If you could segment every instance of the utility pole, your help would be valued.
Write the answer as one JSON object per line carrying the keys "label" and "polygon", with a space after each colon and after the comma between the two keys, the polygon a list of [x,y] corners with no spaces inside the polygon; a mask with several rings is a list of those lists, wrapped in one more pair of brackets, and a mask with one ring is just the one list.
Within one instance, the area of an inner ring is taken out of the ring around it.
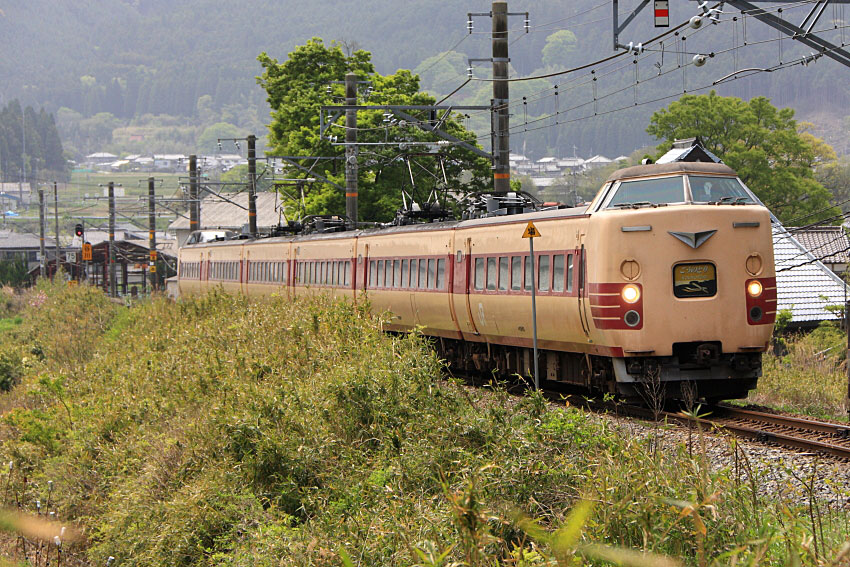
{"label": "utility pole", "polygon": [[252,237],[256,237],[258,233],[257,222],[256,197],[257,172],[256,167],[256,136],[252,134],[247,136],[248,154],[248,165],[249,187],[248,205],[249,227],[249,231]]}
{"label": "utility pole", "polygon": [[58,273],[60,262],[59,226],[58,207],[58,186],[56,181],[53,182],[54,194],[54,209],[55,231],[55,236],[56,240],[55,245],[56,269],[54,273]]}
{"label": "utility pole", "polygon": [[46,256],[45,243],[45,222],[44,193],[43,188],[39,187],[38,189],[39,197],[39,216],[40,238],[40,276],[45,278],[46,274],[45,254]]}
{"label": "utility pole", "polygon": [[492,55],[493,77],[493,105],[495,113],[495,145],[493,152],[495,158],[494,171],[494,193],[505,193],[510,191],[510,163],[509,159],[510,151],[509,126],[509,95],[508,70],[509,65],[508,48],[508,22],[507,1],[493,1],[492,6]]}
{"label": "utility pole", "polygon": [[189,195],[190,205],[190,233],[199,230],[200,214],[200,207],[198,185],[197,155],[189,155],[189,161],[190,191]]}
{"label": "utility pole", "polygon": [[115,217],[116,213],[115,208],[114,183],[110,181],[108,185],[109,215],[109,246],[108,250],[109,260],[109,291],[110,297],[117,297],[116,267],[115,262],[116,257],[115,252],[115,240],[114,236],[115,230]]}
{"label": "utility pole", "polygon": [[157,273],[156,263],[157,259],[156,239],[155,182],[155,178],[151,177],[148,180],[148,194],[149,198],[148,202],[149,214],[149,249],[150,253],[149,270],[151,291],[156,291],[157,287],[156,283]]}
{"label": "utility pole", "polygon": [[[345,172],[346,176],[346,216],[353,229],[357,229],[358,221],[358,173],[357,150],[357,109],[350,109],[345,112],[346,120]],[[347,73],[345,77],[345,94],[347,106],[357,106],[357,76],[353,73]]]}

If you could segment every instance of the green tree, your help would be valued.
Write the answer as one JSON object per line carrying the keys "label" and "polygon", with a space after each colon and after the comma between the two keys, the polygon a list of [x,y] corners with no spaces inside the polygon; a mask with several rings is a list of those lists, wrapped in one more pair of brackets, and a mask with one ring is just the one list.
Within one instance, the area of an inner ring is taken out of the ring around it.
{"label": "green tree", "polygon": [[564,68],[569,65],[570,54],[576,50],[577,39],[574,33],[568,30],[560,30],[546,37],[546,43],[542,51],[542,58],[544,66],[549,67],[559,67]]}
{"label": "green tree", "polygon": [[832,198],[830,192],[814,177],[814,166],[831,152],[829,146],[810,135],[799,133],[792,109],[776,109],[766,97],[757,97],[747,102],[735,97],[720,97],[713,91],[707,95],[685,95],[667,107],[654,113],[647,129],[648,133],[664,141],[658,148],[660,154],[670,148],[673,140],[698,136],[706,148],[725,161],[783,223],[802,218],[808,223],[834,216],[838,210],[830,206]]}
{"label": "green tree", "polygon": [[197,150],[201,152],[212,153],[218,151],[218,139],[243,138],[246,134],[235,125],[224,122],[218,122],[205,128],[196,141]]}
{"label": "green tree", "polygon": [[[258,58],[265,71],[257,80],[267,92],[272,111],[272,121],[269,125],[269,146],[275,155],[328,156],[343,156],[344,148],[319,135],[320,106],[340,104],[345,89],[340,83],[348,72],[356,73],[360,81],[369,81],[370,91],[361,85],[359,101],[372,105],[429,105],[435,102],[433,97],[419,91],[419,77],[405,69],[391,75],[383,76],[375,72],[368,52],[359,49],[347,56],[338,44],[326,46],[320,38],[314,38],[290,53],[287,61],[279,62],[263,52]],[[439,160],[421,143],[439,140],[403,120],[389,122],[381,110],[358,112],[358,142],[392,142],[388,145],[362,147],[359,153],[359,211],[361,220],[389,221],[402,203],[401,189],[411,191],[417,200],[424,200],[433,188],[441,183],[443,175]],[[456,145],[444,145],[439,150],[444,159],[445,171],[451,190],[481,190],[489,181],[489,162]],[[345,211],[345,192],[327,183],[313,183],[304,194],[305,214],[339,214]],[[341,186],[345,184],[344,165],[328,159],[313,170]],[[450,116],[441,128],[459,139],[474,140],[475,136],[464,128],[454,116]],[[337,120],[328,133],[343,140],[345,131],[341,120]],[[470,181],[461,187],[454,182],[464,170],[471,172]],[[411,166],[417,186],[411,187],[408,159],[414,162]],[[430,119],[426,111],[411,111],[420,120]],[[298,201],[285,199],[291,214]]]}

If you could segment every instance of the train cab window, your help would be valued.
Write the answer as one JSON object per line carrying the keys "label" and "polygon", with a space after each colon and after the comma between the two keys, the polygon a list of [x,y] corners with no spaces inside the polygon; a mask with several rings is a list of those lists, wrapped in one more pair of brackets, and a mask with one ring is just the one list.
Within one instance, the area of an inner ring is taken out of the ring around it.
{"label": "train cab window", "polygon": [[418,259],[410,259],[409,278],[409,288],[414,289],[418,288]]}
{"label": "train cab window", "polygon": [[552,271],[553,273],[553,278],[552,291],[557,292],[564,292],[564,268],[565,266],[563,254],[558,254],[553,257]]}
{"label": "train cab window", "polygon": [[550,277],[550,257],[547,255],[537,258],[538,264],[538,291],[549,291]]}
{"label": "train cab window", "polygon": [[511,290],[518,291],[522,288],[522,257],[518,256],[513,256],[511,259]]}
{"label": "train cab window", "polygon": [[574,254],[567,254],[567,263],[566,286],[566,291],[571,293],[573,289],[574,269]]}
{"label": "train cab window", "polygon": [[401,273],[401,269],[400,267],[401,261],[397,259],[393,261],[393,288],[400,288],[402,280]]}
{"label": "train cab window", "polygon": [[532,269],[531,258],[528,254],[524,258],[525,267],[524,272],[524,290],[531,291],[532,287]]}
{"label": "train cab window", "polygon": [[428,285],[428,289],[436,289],[436,259],[428,259]]}
{"label": "train cab window", "polygon": [[510,273],[509,270],[509,257],[499,257],[499,278],[498,289],[501,291],[505,291],[508,289]]}
{"label": "train cab window", "polygon": [[426,267],[427,261],[424,259],[420,259],[419,264],[419,285],[420,289],[427,289],[427,265]]}
{"label": "train cab window", "polygon": [[378,260],[377,273],[376,287],[384,287],[384,260]]}
{"label": "train cab window", "polygon": [[485,266],[483,258],[476,258],[475,261],[474,284],[474,290],[483,290],[484,288]]}
{"label": "train cab window", "polygon": [[408,287],[409,281],[409,260],[404,258],[401,262],[401,287],[405,288]]}
{"label": "train cab window", "polygon": [[496,290],[497,282],[497,276],[496,263],[497,259],[495,257],[487,258],[487,290]]}
{"label": "train cab window", "polygon": [[377,265],[375,260],[369,260],[369,281],[370,287],[375,287],[377,279]]}
{"label": "train cab window", "polygon": [[445,281],[445,259],[437,259],[437,270],[436,289],[440,290],[444,289]]}
{"label": "train cab window", "polygon": [[681,203],[685,203],[683,175],[659,178],[634,180],[621,182],[614,195],[610,198],[606,208],[611,209],[627,208],[631,206]]}
{"label": "train cab window", "polygon": [[688,178],[693,202],[702,203],[753,204],[753,200],[743,187],[738,179],[733,177],[728,177],[693,175],[689,175]]}

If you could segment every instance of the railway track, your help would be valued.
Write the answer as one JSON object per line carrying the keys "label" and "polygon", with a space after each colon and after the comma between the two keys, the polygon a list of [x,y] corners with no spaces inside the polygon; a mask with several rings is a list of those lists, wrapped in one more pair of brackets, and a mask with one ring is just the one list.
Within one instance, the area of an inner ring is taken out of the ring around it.
{"label": "railway track", "polygon": [[[700,421],[704,424],[717,427],[730,432],[739,437],[832,456],[850,460],[850,424],[838,424],[805,418],[774,414],[722,405],[709,407],[710,414]],[[674,414],[680,420],[684,419],[681,414]]]}
{"label": "railway track", "polygon": [[[842,424],[821,421],[816,419],[774,414],[721,404],[703,407],[699,413],[706,416],[698,420],[706,432],[716,428],[730,433],[738,437],[813,453],[818,453],[850,461],[850,423]],[[594,401],[581,394],[572,393],[571,388],[557,387],[544,387],[543,394],[553,403],[566,403],[589,411],[606,413],[652,421],[657,418],[671,423],[692,424],[694,420],[680,412],[664,411],[657,414],[642,406]],[[463,377],[469,382],[479,385],[485,383],[467,375]],[[526,389],[520,386],[513,391],[518,394]]]}

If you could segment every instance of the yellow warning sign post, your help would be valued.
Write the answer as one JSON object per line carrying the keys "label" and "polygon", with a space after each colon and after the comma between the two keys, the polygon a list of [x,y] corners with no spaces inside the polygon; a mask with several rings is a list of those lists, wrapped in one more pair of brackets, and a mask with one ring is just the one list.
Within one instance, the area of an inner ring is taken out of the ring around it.
{"label": "yellow warning sign post", "polygon": [[542,236],[532,221],[529,221],[522,236],[523,238],[527,238],[529,242],[530,252],[529,258],[530,258],[532,313],[534,373],[534,385],[536,390],[540,389],[539,375],[538,352],[537,326],[536,315],[536,284],[535,279],[536,275],[535,264],[535,259],[533,247],[534,238]]}
{"label": "yellow warning sign post", "polygon": [[541,236],[540,232],[537,229],[533,222],[529,221],[523,234],[522,238],[528,238],[532,239]]}

